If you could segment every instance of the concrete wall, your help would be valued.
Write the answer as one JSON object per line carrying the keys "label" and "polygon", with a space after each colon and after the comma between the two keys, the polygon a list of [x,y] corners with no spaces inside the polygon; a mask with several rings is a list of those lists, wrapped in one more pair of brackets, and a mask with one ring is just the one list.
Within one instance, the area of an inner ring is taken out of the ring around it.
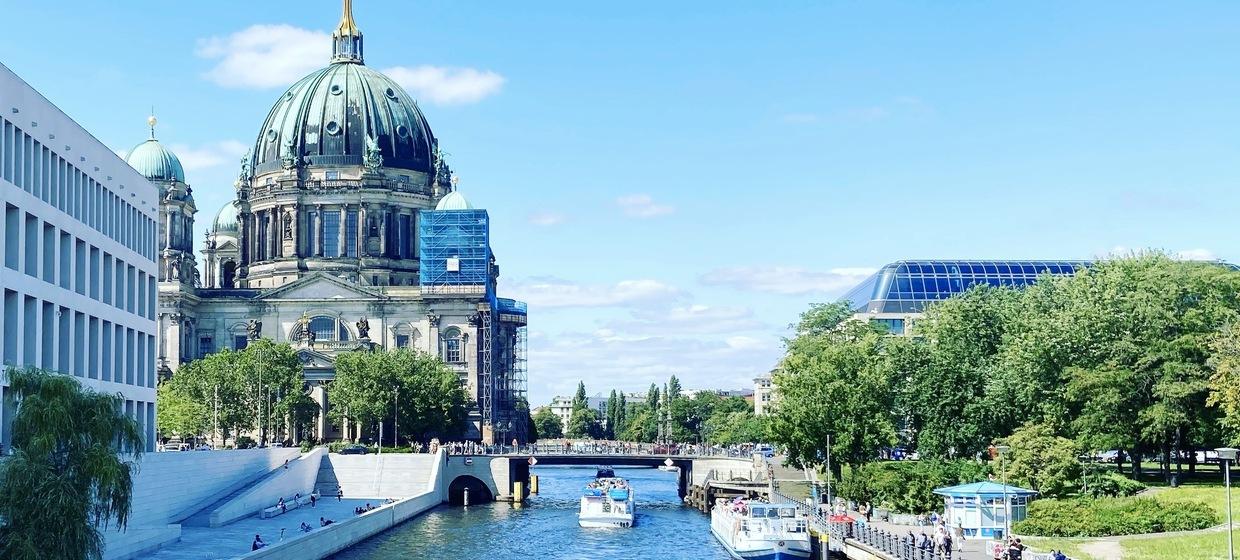
{"label": "concrete wall", "polygon": [[[446,500],[446,483],[442,468],[445,456],[442,451],[436,455],[411,455],[422,460],[428,468],[423,488],[415,495],[381,507],[366,514],[337,522],[327,527],[240,557],[247,560],[320,560],[433,508]],[[381,463],[376,456],[345,456],[351,461],[343,461],[351,466],[356,466],[352,459],[371,459],[376,465]],[[383,456],[384,461],[394,465],[400,461],[385,461],[398,455]],[[342,484],[356,485],[347,478]],[[345,487],[347,497],[350,485]],[[339,456],[329,454],[328,459]]]}
{"label": "concrete wall", "polygon": [[327,455],[325,448],[319,447],[291,462],[288,469],[277,469],[276,473],[256,484],[250,489],[212,511],[210,515],[210,527],[217,527],[254,514],[265,508],[275,505],[282,496],[289,503],[297,493],[307,497],[312,492],[319,474],[322,458]]}
{"label": "concrete wall", "polygon": [[180,537],[179,521],[218,500],[241,484],[281,466],[286,459],[295,459],[301,452],[297,449],[272,449],[262,449],[153,453],[146,454],[141,459],[138,472],[134,477],[134,493],[128,531],[123,533],[113,529],[106,533],[105,560],[129,558]]}
{"label": "concrete wall", "polygon": [[466,464],[466,457],[456,456],[449,456],[445,465],[443,482],[445,491],[454,479],[460,476],[467,475],[477,478],[488,486],[496,500],[501,501],[511,500],[512,496],[509,457],[470,457],[472,464]]}
{"label": "concrete wall", "polygon": [[336,496],[337,484],[342,488],[346,498],[403,498],[418,495],[426,491],[432,470],[437,468],[442,459],[440,455],[415,454],[351,455],[327,454],[321,462],[316,487],[324,497]]}
{"label": "concrete wall", "polygon": [[754,467],[752,459],[746,458],[705,458],[701,459],[694,459],[692,467],[692,484],[702,484],[710,471],[714,469],[717,479],[744,478],[751,481],[762,472]]}

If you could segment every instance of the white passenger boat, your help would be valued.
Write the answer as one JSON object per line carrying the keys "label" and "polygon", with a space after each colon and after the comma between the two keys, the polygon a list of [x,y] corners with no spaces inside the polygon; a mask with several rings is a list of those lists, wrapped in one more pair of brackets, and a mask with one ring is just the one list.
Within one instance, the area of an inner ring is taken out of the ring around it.
{"label": "white passenger boat", "polygon": [[733,558],[748,560],[778,560],[807,559],[811,557],[811,546],[807,520],[793,505],[776,505],[755,501],[736,500],[731,502],[719,500],[711,510],[711,532],[725,547]]}
{"label": "white passenger boat", "polygon": [[634,493],[627,481],[621,478],[600,478],[587,485],[580,500],[579,525],[586,528],[601,528],[610,527],[625,528],[633,526],[635,518],[635,510]]}

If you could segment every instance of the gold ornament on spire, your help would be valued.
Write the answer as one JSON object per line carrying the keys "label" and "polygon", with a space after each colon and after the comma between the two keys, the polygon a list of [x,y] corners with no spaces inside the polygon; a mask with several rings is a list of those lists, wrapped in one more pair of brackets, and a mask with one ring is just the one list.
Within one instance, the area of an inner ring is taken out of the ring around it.
{"label": "gold ornament on spire", "polygon": [[150,130],[150,138],[153,139],[155,138],[155,127],[157,123],[157,118],[154,116],[152,108],[152,115],[148,116],[147,123]]}
{"label": "gold ornament on spire", "polygon": [[335,37],[356,36],[361,34],[353,18],[352,11],[352,4],[351,0],[343,0],[343,8],[341,21],[333,34]]}

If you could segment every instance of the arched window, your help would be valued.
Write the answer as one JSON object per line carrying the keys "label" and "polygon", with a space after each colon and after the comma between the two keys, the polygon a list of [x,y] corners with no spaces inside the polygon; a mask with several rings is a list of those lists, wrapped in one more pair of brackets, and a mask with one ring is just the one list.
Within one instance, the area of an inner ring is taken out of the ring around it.
{"label": "arched window", "polygon": [[397,348],[414,349],[418,347],[418,342],[420,338],[420,333],[417,329],[406,323],[401,323],[392,328],[394,339],[394,346]]}
{"label": "arched window", "polygon": [[462,340],[461,330],[453,327],[444,330],[441,336],[442,342],[441,356],[445,363],[463,363]]}
{"label": "arched window", "polygon": [[315,341],[346,341],[350,340],[349,332],[343,323],[339,318],[330,316],[316,316],[310,319],[309,328],[315,335]]}

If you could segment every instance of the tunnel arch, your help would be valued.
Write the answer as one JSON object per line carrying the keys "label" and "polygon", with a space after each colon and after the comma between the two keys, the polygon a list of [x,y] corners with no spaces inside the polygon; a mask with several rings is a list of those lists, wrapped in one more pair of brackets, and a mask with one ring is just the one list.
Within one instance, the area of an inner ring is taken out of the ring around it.
{"label": "tunnel arch", "polygon": [[485,482],[471,475],[460,475],[453,479],[448,488],[448,505],[457,506],[464,505],[464,492],[468,489],[471,504],[489,503],[495,499],[491,490]]}

